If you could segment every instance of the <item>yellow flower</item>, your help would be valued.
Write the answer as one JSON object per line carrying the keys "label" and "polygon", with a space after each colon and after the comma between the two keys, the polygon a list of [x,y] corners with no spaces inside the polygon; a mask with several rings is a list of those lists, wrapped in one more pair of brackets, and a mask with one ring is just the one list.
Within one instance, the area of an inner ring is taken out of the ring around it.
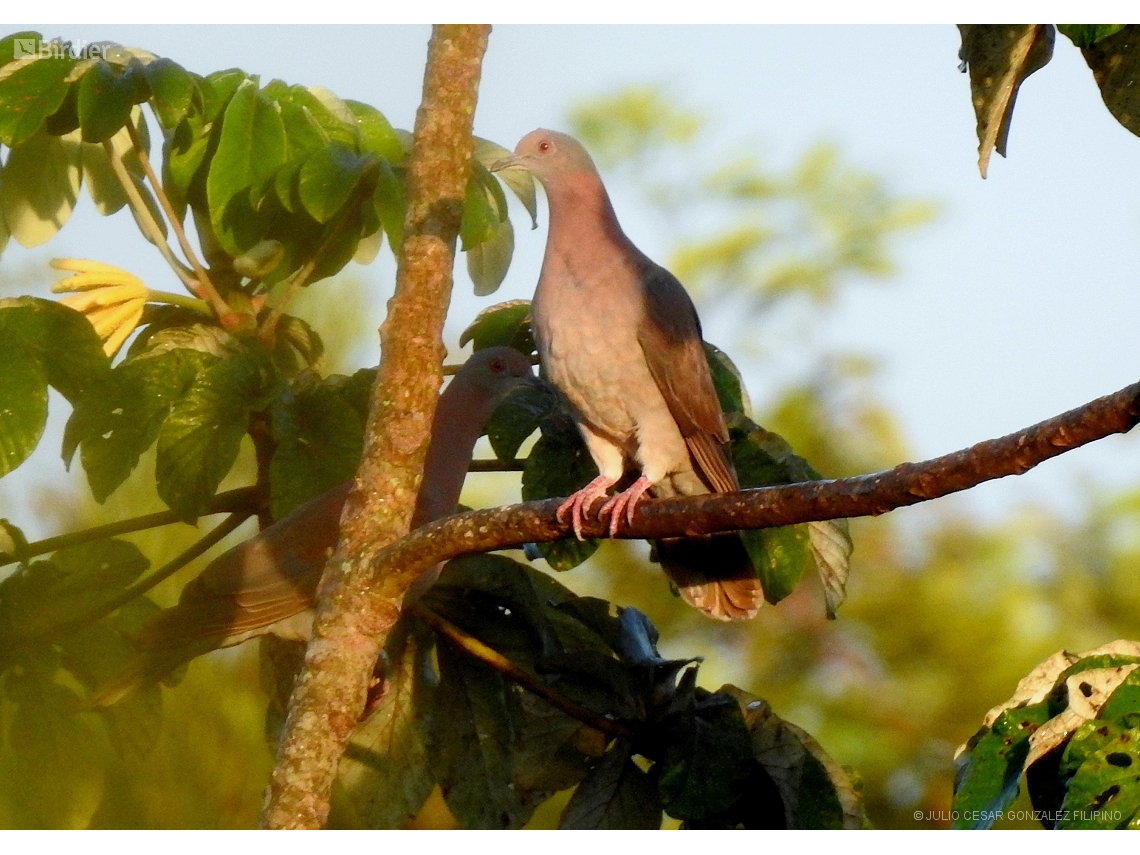
{"label": "yellow flower", "polygon": [[74,292],[74,296],[65,297],[59,302],[85,315],[103,342],[103,349],[108,356],[112,356],[136,327],[141,318],[144,307],[150,297],[150,291],[137,277],[119,268],[92,260],[68,259],[52,259],[51,266],[59,270],[71,271],[75,274],[57,282],[52,288],[54,293]]}

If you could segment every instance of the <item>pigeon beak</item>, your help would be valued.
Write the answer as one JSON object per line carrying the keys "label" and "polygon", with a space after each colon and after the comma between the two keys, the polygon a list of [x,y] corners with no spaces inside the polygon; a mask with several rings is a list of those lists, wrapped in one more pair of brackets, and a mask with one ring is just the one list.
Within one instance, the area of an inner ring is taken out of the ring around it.
{"label": "pigeon beak", "polygon": [[520,157],[513,154],[500,159],[491,164],[489,169],[492,173],[501,171],[507,169],[523,167],[525,168]]}

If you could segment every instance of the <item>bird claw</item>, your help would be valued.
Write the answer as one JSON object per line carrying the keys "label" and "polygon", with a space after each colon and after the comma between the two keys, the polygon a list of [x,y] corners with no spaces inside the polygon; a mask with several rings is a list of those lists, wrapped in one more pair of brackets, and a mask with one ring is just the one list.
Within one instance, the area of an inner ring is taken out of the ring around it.
{"label": "bird claw", "polygon": [[653,483],[647,478],[641,475],[628,489],[611,497],[599,511],[599,519],[610,515],[608,530],[610,537],[616,536],[620,520],[624,512],[627,524],[632,524],[636,507],[643,495]]}
{"label": "bird claw", "polygon": [[605,496],[608,490],[617,480],[600,475],[587,485],[570,496],[560,505],[556,513],[556,517],[560,523],[564,523],[567,510],[570,514],[572,527],[576,537],[580,541],[585,539],[582,533],[582,524],[587,512],[596,500]]}

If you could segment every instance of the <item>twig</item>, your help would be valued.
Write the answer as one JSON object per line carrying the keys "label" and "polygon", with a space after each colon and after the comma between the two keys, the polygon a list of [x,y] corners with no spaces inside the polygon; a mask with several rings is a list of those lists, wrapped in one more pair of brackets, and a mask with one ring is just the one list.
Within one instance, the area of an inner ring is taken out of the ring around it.
{"label": "twig", "polygon": [[220,296],[209,277],[208,273],[195,254],[178,217],[161,183],[153,169],[133,122],[128,122],[126,127],[145,173],[152,186],[154,194],[168,219],[183,252],[194,271],[201,291],[192,289],[196,296],[205,300],[213,307],[220,317],[231,313],[230,308]]}
{"label": "twig", "polygon": [[462,650],[546,701],[564,713],[612,737],[623,739],[632,739],[637,735],[637,731],[623,723],[600,714],[560,693],[544,682],[534,677],[497,651],[419,603],[410,607],[414,614]]}
{"label": "twig", "polygon": [[523,471],[525,464],[525,460],[514,459],[505,461],[494,459],[474,459],[468,467],[469,472],[481,473],[500,472]]}
{"label": "twig", "polygon": [[[95,540],[172,524],[185,521],[175,511],[167,510],[51,537],[28,544],[13,555],[0,552],[0,567],[71,546]],[[227,512],[238,512],[260,503],[256,501],[259,491],[257,487],[245,487],[221,493],[215,496],[204,516]]]}

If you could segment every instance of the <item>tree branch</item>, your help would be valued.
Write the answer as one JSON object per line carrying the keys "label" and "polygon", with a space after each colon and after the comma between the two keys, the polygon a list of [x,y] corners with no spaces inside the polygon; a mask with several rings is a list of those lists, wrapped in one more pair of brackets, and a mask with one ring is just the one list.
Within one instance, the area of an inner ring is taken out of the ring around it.
{"label": "tree branch", "polygon": [[[895,509],[946,496],[998,478],[1022,474],[1045,460],[1111,435],[1126,432],[1140,422],[1140,382],[1018,432],[921,463],[903,463],[890,470],[839,480],[825,480],[745,490],[740,492],[642,501],[631,525],[621,525],[619,538],[649,539],[781,526],[813,521],[879,515]],[[459,514],[418,529],[375,556],[368,575],[394,585],[399,578],[406,584],[437,563],[462,555],[522,546],[526,543],[560,540],[570,534],[570,525],[558,521],[555,514],[563,499],[552,499]],[[607,537],[607,525],[592,516],[583,525],[584,537]]]}
{"label": "tree branch", "polygon": [[380,331],[382,357],[372,393],[363,460],[342,516],[340,544],[322,579],[312,641],[307,648],[305,666],[297,682],[261,818],[262,826],[277,828],[313,828],[323,826],[339,760],[366,701],[369,676],[398,614],[410,577],[379,579],[370,571],[375,553],[407,533],[420,482],[439,388],[443,356],[442,329],[450,297],[455,248],[471,166],[473,117],[482,62],[490,27],[453,25],[433,27],[424,79],[423,99],[416,118],[413,148],[408,160],[408,204],[395,293]]}

